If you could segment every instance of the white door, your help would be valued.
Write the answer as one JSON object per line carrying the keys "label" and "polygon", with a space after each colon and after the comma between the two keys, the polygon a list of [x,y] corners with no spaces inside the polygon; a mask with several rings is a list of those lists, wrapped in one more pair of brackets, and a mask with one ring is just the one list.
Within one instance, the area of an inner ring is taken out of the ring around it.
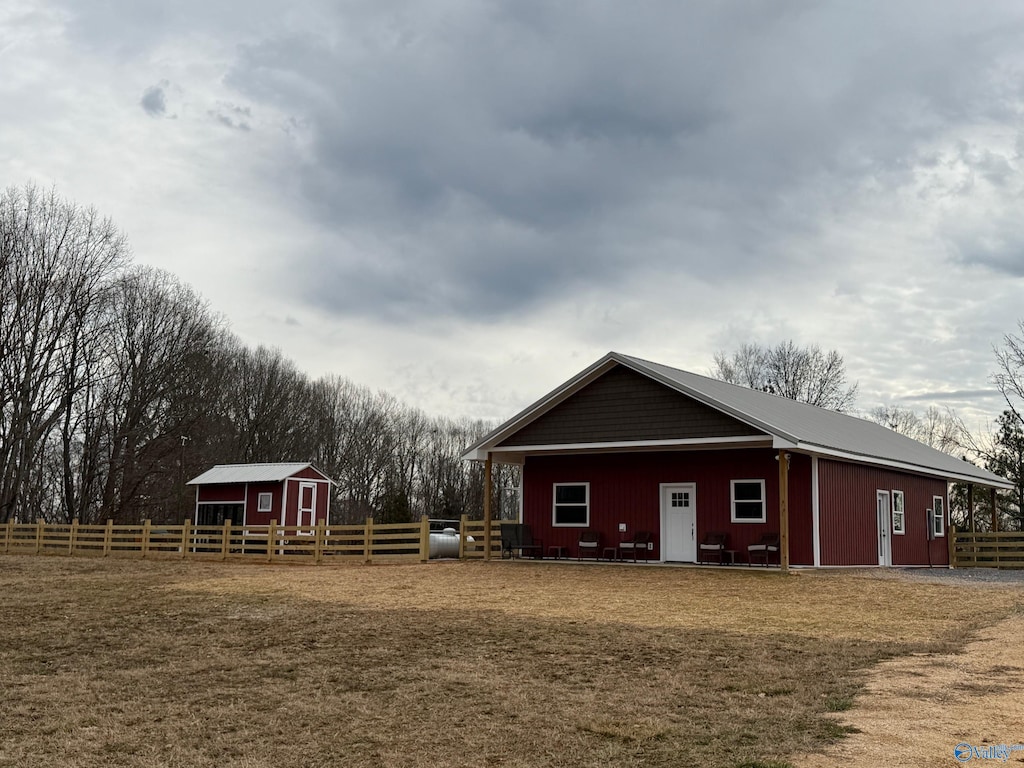
{"label": "white door", "polygon": [[662,484],[661,489],[661,503],[663,560],[681,562],[696,562],[696,550],[695,483],[686,484]]}
{"label": "white door", "polygon": [[316,483],[300,483],[298,491],[298,507],[297,526],[311,526],[315,524],[316,493],[317,489]]}
{"label": "white door", "polygon": [[888,491],[877,490],[877,504],[878,550],[878,565],[883,566],[891,566],[892,562],[891,543],[891,516],[890,495]]}

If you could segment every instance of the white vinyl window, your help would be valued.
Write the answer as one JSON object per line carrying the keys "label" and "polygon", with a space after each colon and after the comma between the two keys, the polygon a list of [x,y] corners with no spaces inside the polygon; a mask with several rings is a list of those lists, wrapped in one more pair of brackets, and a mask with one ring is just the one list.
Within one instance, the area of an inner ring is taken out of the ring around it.
{"label": "white vinyl window", "polygon": [[558,527],[589,527],[589,483],[555,483],[553,487],[553,512],[552,525]]}
{"label": "white vinyl window", "polygon": [[258,494],[258,504],[257,508],[260,513],[272,512],[272,494],[268,492],[262,492]]}
{"label": "white vinyl window", "polygon": [[892,533],[895,535],[901,535],[905,534],[905,496],[903,491],[892,490]]}
{"label": "white vinyl window", "polygon": [[943,537],[945,533],[944,499],[940,496],[933,497],[932,514],[932,532],[934,537]]}
{"label": "white vinyl window", "polygon": [[765,480],[731,480],[731,520],[735,523],[765,523],[766,518]]}

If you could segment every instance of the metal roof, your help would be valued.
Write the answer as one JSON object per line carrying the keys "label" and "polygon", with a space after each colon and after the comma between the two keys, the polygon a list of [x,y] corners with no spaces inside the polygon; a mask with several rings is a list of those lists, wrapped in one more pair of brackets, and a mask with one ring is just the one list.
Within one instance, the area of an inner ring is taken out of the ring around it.
{"label": "metal roof", "polygon": [[293,476],[304,469],[312,468],[329,480],[330,479],[310,463],[290,462],[286,463],[226,464],[215,466],[188,482],[187,485],[200,485],[267,482],[279,482]]}
{"label": "metal roof", "polygon": [[622,365],[754,427],[773,438],[773,446],[780,449],[791,449],[818,455],[873,464],[1000,488],[1014,488],[1013,484],[1004,478],[870,421],[622,354],[612,352],[490,433],[467,450],[463,458],[477,459],[508,437],[617,365]]}

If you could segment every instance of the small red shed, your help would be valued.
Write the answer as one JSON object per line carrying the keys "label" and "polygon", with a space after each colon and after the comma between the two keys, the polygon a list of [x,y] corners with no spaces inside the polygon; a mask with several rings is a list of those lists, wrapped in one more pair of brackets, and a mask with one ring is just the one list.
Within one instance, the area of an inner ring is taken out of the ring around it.
{"label": "small red shed", "polygon": [[285,526],[309,526],[328,519],[332,480],[310,463],[261,463],[253,464],[217,465],[187,483],[196,488],[196,503],[193,523],[197,525],[221,525],[227,520],[238,525],[269,525],[272,521]]}
{"label": "small red shed", "polygon": [[618,353],[610,353],[466,449],[466,460],[516,464],[522,466],[521,517],[547,550],[558,546],[575,555],[582,530],[600,538],[601,551],[622,552],[621,544],[643,538],[644,554],[653,561],[697,562],[705,535],[725,535],[729,554],[746,561],[749,547],[776,536],[781,561],[802,566],[947,565],[948,483],[958,481],[992,489],[1014,488],[1006,479],[868,421]]}

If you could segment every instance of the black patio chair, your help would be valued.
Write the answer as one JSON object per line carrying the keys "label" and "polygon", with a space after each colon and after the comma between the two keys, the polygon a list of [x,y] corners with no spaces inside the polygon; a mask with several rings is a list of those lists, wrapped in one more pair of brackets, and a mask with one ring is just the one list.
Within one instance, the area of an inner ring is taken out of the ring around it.
{"label": "black patio chair", "polygon": [[758,543],[752,544],[747,547],[748,553],[748,564],[753,565],[756,559],[761,561],[765,566],[769,566],[769,558],[773,553],[777,562],[779,562],[780,538],[780,534],[776,533],[768,533],[763,535]]}
{"label": "black patio chair", "polygon": [[646,561],[648,558],[649,546],[653,541],[654,537],[653,533],[646,531],[637,531],[631,539],[621,541],[619,545],[620,555],[620,560],[624,560],[627,552],[632,552],[634,562],[637,562],[637,552],[643,552]]}
{"label": "black patio chair", "polygon": [[577,544],[577,559],[581,560],[585,552],[588,557],[593,557],[596,559],[600,550],[600,532],[588,529],[584,529],[579,532]]}
{"label": "black patio chair", "polygon": [[713,561],[723,564],[727,535],[723,533],[707,533],[699,544],[698,551],[698,562],[708,561],[709,562]]}
{"label": "black patio chair", "polygon": [[502,525],[502,557],[507,550],[509,557],[514,558],[517,551],[520,557],[524,557],[526,553],[535,558],[543,557],[543,546],[542,541],[533,537],[529,525],[521,524]]}

